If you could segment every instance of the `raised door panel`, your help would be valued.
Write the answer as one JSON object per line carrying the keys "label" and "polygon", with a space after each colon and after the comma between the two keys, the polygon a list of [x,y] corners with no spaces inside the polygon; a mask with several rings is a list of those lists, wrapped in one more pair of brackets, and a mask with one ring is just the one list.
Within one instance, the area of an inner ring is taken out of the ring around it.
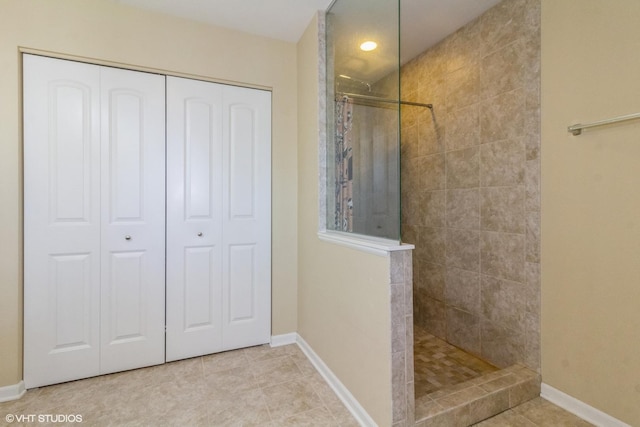
{"label": "raised door panel", "polygon": [[240,104],[228,105],[229,123],[229,189],[229,216],[231,220],[244,219],[253,219],[256,199],[256,163],[257,139],[255,133],[255,122],[257,113],[252,105]]}
{"label": "raised door panel", "polygon": [[100,223],[99,194],[100,165],[99,160],[99,67],[31,55],[23,55],[24,85],[24,384],[29,388],[91,376],[99,374]]}
{"label": "raised door panel", "polygon": [[221,214],[222,138],[221,119],[222,85],[173,77],[167,77],[167,84],[167,259],[167,361],[221,351],[222,269]]}
{"label": "raised door panel", "polygon": [[218,264],[215,258],[217,251],[215,246],[205,246],[203,247],[186,247],[184,251],[184,316],[182,328],[184,332],[188,333],[215,328],[217,314],[219,310],[216,306],[219,302],[219,298],[211,284],[216,282],[216,275],[219,274],[219,269],[215,268]]}
{"label": "raised door panel", "polygon": [[51,288],[49,305],[50,309],[50,326],[53,331],[52,336],[54,338],[51,353],[57,353],[85,349],[92,345],[92,338],[91,297],[92,293],[91,286],[91,254],[85,253],[78,254],[51,255],[49,265],[49,284]]}
{"label": "raised door panel", "polygon": [[101,159],[102,181],[101,195],[102,205],[101,253],[102,257],[101,300],[101,373],[106,373],[164,363],[165,285],[165,134],[165,77],[159,75],[102,67],[101,72],[102,155]]}
{"label": "raised door panel", "polygon": [[91,185],[87,185],[91,180],[92,165],[91,152],[91,139],[87,134],[91,128],[91,88],[76,82],[66,81],[56,81],[49,85],[50,106],[51,110],[49,140],[49,161],[50,203],[49,210],[51,223],[88,223],[91,209]]}
{"label": "raised door panel", "polygon": [[255,258],[256,246],[252,244],[247,245],[231,245],[228,247],[229,253],[229,283],[234,284],[229,289],[229,298],[228,317],[230,325],[240,322],[250,321],[256,318],[256,309],[258,292],[255,274]]}
{"label": "raised door panel", "polygon": [[144,199],[143,195],[144,173],[144,137],[143,130],[145,117],[144,106],[144,93],[136,90],[126,89],[113,89],[108,92],[108,104],[110,125],[109,156],[109,199],[110,213],[109,220],[112,224],[139,221],[144,221]]}
{"label": "raised door panel", "polygon": [[106,330],[110,333],[108,339],[109,345],[115,345],[133,341],[142,341],[146,339],[146,333],[148,305],[149,298],[145,297],[147,290],[143,280],[144,274],[143,268],[145,251],[134,251],[132,252],[112,252],[109,265],[103,267],[110,269],[110,283],[104,285],[108,288],[109,297],[108,306],[110,310],[108,319],[110,324]]}
{"label": "raised door panel", "polygon": [[222,164],[223,175],[222,214],[223,246],[223,344],[225,350],[266,343],[270,341],[271,323],[271,97],[270,92],[230,86],[225,86],[223,92],[223,157],[227,160]]}
{"label": "raised door panel", "polygon": [[218,202],[216,198],[220,191],[215,189],[219,184],[219,180],[215,179],[220,175],[218,170],[220,161],[219,152],[219,114],[220,106],[216,105],[215,92],[212,100],[194,98],[184,99],[184,121],[183,125],[184,157],[183,167],[184,191],[184,202],[185,206],[184,219],[188,221],[197,220],[211,220],[214,216],[214,207]]}

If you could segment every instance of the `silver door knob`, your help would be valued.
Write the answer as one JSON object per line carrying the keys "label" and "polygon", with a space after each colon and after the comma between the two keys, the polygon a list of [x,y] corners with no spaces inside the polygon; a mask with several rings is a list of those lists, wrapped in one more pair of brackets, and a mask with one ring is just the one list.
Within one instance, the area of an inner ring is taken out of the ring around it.
{"label": "silver door knob", "polygon": [[125,240],[129,241],[130,240],[133,238],[129,235],[126,235],[125,238]]}
{"label": "silver door knob", "polygon": [[197,235],[198,237],[202,237],[203,235],[203,233],[202,232],[198,232]]}

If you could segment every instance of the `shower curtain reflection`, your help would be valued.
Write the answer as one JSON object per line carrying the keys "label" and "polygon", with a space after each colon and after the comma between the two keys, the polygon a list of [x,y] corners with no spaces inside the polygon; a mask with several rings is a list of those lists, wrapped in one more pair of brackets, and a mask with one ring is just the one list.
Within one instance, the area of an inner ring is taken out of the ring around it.
{"label": "shower curtain reflection", "polygon": [[336,100],[335,145],[335,163],[336,167],[335,194],[335,216],[334,229],[347,232],[353,232],[353,151],[351,134],[353,118],[353,100],[344,95],[341,99]]}
{"label": "shower curtain reflection", "polygon": [[399,198],[398,165],[399,161],[397,119],[397,105],[376,105],[372,103],[363,103],[350,97],[338,95],[335,105],[335,163],[334,194],[335,206],[333,226],[335,230],[397,240],[399,231]]}

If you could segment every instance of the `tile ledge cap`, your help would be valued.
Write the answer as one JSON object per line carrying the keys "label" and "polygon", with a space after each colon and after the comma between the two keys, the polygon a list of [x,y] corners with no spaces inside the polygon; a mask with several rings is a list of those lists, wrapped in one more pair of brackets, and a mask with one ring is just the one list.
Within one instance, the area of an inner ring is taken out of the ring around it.
{"label": "tile ledge cap", "polygon": [[408,250],[412,250],[416,247],[411,244],[399,243],[398,241],[356,234],[332,231],[319,231],[317,234],[320,240],[344,246],[381,256],[388,256],[392,252]]}

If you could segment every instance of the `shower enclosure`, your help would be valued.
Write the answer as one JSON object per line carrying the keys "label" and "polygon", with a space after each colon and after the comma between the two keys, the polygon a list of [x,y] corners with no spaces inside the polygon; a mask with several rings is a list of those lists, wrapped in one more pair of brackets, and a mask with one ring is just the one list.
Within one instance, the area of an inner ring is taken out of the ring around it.
{"label": "shower enclosure", "polygon": [[372,2],[339,0],[333,3],[327,16],[327,48],[330,53],[327,57],[327,133],[329,137],[327,184],[329,194],[327,202],[327,229],[399,241],[401,229],[400,216],[400,175],[401,107],[416,110],[430,111],[432,104],[402,100],[400,94],[400,34],[399,3],[392,1],[378,1]]}
{"label": "shower enclosure", "polygon": [[[509,396],[513,388],[524,392],[505,403],[510,406],[539,394],[540,345],[539,168],[540,126],[540,0],[456,0],[455,4],[476,14],[435,38],[429,32],[441,22],[414,27],[424,17],[447,17],[447,2],[368,0],[335,0],[326,15],[327,71],[327,229],[415,244],[413,255],[413,295],[416,420],[433,411],[420,404],[453,393],[470,381],[475,385],[501,377]],[[377,42],[377,48],[367,51],[364,42]],[[421,36],[432,40],[418,48]]]}
{"label": "shower enclosure", "polygon": [[[327,15],[327,111],[328,134],[327,164],[331,165],[327,171],[327,229],[395,240],[400,240],[399,111],[399,40],[398,35],[397,4],[390,2],[335,1]],[[369,47],[362,44],[369,41]]]}

